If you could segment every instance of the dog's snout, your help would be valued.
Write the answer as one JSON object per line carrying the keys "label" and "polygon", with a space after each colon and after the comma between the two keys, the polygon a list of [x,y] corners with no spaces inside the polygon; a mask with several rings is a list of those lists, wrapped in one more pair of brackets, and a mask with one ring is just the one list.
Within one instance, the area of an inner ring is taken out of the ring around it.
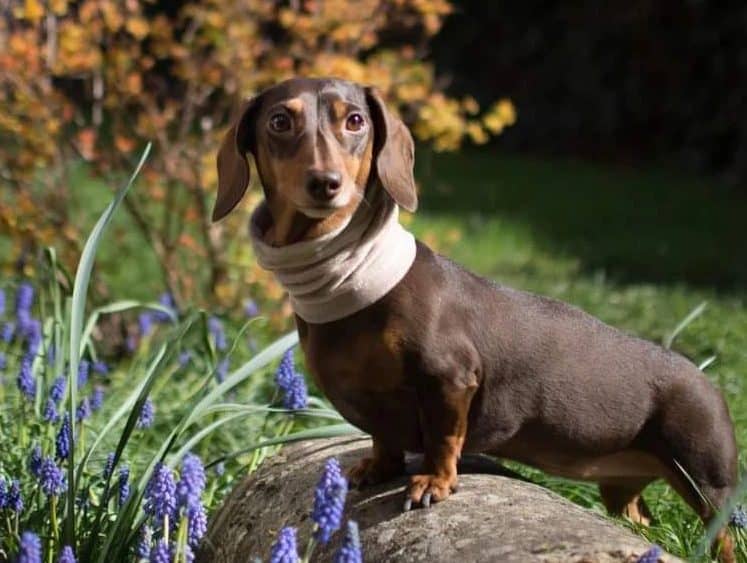
{"label": "dog's snout", "polygon": [[318,200],[327,201],[335,197],[341,188],[342,182],[342,176],[338,171],[311,169],[307,175],[307,189],[311,196]]}

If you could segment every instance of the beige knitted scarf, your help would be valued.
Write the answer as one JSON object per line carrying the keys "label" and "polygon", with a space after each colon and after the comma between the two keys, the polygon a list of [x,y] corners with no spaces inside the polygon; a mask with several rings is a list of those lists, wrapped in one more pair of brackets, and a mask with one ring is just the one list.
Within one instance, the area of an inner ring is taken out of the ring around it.
{"label": "beige knitted scarf", "polygon": [[398,207],[382,189],[376,187],[359,206],[348,222],[334,231],[314,239],[277,247],[267,244],[262,238],[273,222],[264,202],[253,211],[250,227],[251,241],[260,266],[273,273],[289,294],[294,312],[309,323],[326,323],[348,316],[374,303],[388,293],[407,273],[415,258],[416,246],[414,237],[399,224]]}

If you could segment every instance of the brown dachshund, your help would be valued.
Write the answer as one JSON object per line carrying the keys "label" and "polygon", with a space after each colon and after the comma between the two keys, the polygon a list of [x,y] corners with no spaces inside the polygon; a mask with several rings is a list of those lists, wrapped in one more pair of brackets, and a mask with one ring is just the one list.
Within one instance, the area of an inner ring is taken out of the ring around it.
{"label": "brown dachshund", "polygon": [[[734,492],[737,479],[737,450],[732,423],[724,399],[698,368],[680,355],[624,333],[565,303],[504,287],[470,273],[418,242],[414,260],[402,279],[381,298],[342,318],[322,323],[295,318],[309,370],[322,391],[346,419],[373,436],[373,453],[349,472],[353,484],[375,484],[403,473],[403,451],[424,453],[424,473],[411,476],[404,509],[446,499],[457,487],[457,461],[463,452],[481,452],[526,463],[556,475],[597,482],[607,510],[644,524],[649,518],[639,494],[654,479],[664,478],[707,523]],[[418,206],[413,170],[413,140],[402,122],[389,113],[375,90],[337,79],[293,79],[271,88],[249,101],[225,138],[218,156],[219,190],[213,218],[218,221],[235,207],[247,188],[250,174],[246,154],[252,153],[265,194],[266,216],[260,238],[269,246],[279,248],[301,244],[338,232],[377,190],[410,212]],[[734,562],[733,542],[724,529],[717,542],[721,561]]]}

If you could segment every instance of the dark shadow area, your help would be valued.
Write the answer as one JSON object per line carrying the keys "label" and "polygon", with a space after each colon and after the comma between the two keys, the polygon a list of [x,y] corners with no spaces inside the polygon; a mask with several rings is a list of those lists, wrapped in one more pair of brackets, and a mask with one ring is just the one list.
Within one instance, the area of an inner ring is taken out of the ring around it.
{"label": "dark shadow area", "polygon": [[680,283],[726,291],[745,290],[747,283],[747,198],[724,189],[714,180],[687,177],[677,172],[599,166],[573,160],[555,160],[508,156],[494,149],[472,150],[457,154],[433,153],[425,149],[418,151],[417,173],[422,188],[420,212],[498,217],[527,223],[540,245],[579,259],[584,270],[592,273],[601,270],[618,282]]}

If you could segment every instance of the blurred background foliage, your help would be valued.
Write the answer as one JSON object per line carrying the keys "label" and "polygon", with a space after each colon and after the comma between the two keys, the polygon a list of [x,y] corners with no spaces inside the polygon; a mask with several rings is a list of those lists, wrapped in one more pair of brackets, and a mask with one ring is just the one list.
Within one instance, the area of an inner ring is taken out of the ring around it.
{"label": "blurred background foliage", "polygon": [[450,90],[467,91],[483,102],[498,92],[513,99],[522,116],[510,133],[497,141],[503,148],[537,153],[600,159],[627,164],[643,161],[667,162],[686,172],[718,174],[724,182],[718,187],[743,193],[747,184],[747,83],[744,78],[747,67],[747,4],[735,1],[681,0],[632,0],[625,2],[570,2],[539,0],[516,2],[486,2],[482,0],[460,0],[431,47],[437,69],[450,69]]}
{"label": "blurred background foliage", "polygon": [[[252,0],[143,1],[131,0],[20,0],[7,2],[0,21],[0,168],[0,233],[8,236],[12,244],[5,269],[32,274],[34,258],[43,246],[55,244],[64,264],[72,269],[80,252],[82,219],[71,213],[71,201],[87,192],[81,185],[89,174],[111,182],[132,168],[134,155],[149,139],[155,142],[155,151],[142,176],[145,186],[125,200],[129,218],[126,229],[135,231],[154,252],[160,277],[177,301],[235,306],[247,289],[277,300],[281,290],[254,263],[242,227],[259,196],[255,190],[237,214],[215,228],[208,222],[216,184],[215,155],[220,138],[242,99],[293,75],[336,76],[377,86],[420,139],[439,151],[457,149],[465,138],[481,144],[517,119],[509,100],[487,101],[484,112],[472,96],[448,97],[428,57],[429,44],[453,9],[447,0],[300,0],[280,1]],[[98,293],[107,295],[107,285],[99,280]]]}

